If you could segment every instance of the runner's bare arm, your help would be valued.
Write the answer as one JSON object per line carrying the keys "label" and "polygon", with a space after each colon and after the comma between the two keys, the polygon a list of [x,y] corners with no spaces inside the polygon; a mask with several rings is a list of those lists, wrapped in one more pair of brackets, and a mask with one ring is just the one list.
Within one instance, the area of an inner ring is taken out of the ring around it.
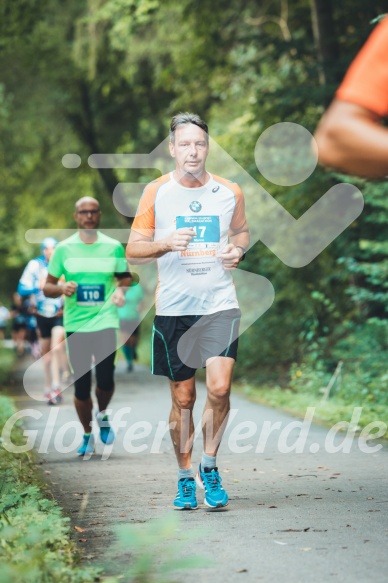
{"label": "runner's bare arm", "polygon": [[248,249],[250,241],[250,237],[249,228],[246,220],[242,227],[237,230],[230,229],[229,234],[229,240],[233,245],[238,247],[242,247],[246,250]]}
{"label": "runner's bare arm", "polygon": [[246,220],[244,224],[240,229],[236,230],[230,229],[229,234],[229,242],[221,252],[219,256],[223,263],[224,268],[227,270],[235,269],[238,265],[249,246],[250,238],[249,229]]}
{"label": "runner's bare arm", "polygon": [[365,177],[382,177],[388,175],[388,129],[382,126],[380,116],[358,105],[337,99],[335,99],[325,114],[314,136],[318,145],[318,154],[319,160],[322,165],[340,170],[347,173]]}
{"label": "runner's bare arm", "polygon": [[169,252],[185,250],[195,234],[193,229],[189,228],[182,228],[175,231],[165,238],[157,241],[155,241],[150,237],[140,233],[132,229],[130,235],[126,251],[126,258],[130,264],[142,264],[151,262]]}
{"label": "runner's bare arm", "polygon": [[75,292],[77,288],[77,285],[74,281],[64,282],[58,280],[60,279],[48,274],[43,290],[44,295],[48,297],[55,298],[59,297],[63,294],[68,297],[72,296]]}

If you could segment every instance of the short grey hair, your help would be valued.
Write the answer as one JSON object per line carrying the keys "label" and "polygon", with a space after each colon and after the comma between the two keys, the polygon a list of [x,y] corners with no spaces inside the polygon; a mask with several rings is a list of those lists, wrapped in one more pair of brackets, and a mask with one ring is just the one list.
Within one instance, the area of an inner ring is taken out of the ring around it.
{"label": "short grey hair", "polygon": [[182,125],[191,124],[195,125],[202,129],[205,133],[207,142],[208,142],[208,125],[196,114],[186,112],[184,113],[180,113],[174,116],[171,121],[170,126],[170,140],[173,144],[175,140],[175,131],[177,127]]}
{"label": "short grey hair", "polygon": [[88,196],[84,196],[76,201],[75,204],[75,211],[77,212],[80,205],[84,203],[93,203],[97,205],[99,211],[100,209],[100,205],[98,200],[97,200],[93,197]]}

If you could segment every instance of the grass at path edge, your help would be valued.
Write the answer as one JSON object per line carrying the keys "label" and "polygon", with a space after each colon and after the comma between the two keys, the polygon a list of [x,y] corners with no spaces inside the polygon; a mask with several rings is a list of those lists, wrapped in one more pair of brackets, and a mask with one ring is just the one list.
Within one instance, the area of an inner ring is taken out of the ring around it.
{"label": "grass at path edge", "polygon": [[264,386],[259,388],[251,384],[236,382],[232,389],[252,402],[278,409],[295,417],[304,418],[308,407],[315,407],[313,422],[327,427],[331,427],[340,422],[350,422],[356,406],[362,408],[361,415],[357,422],[357,432],[361,431],[371,423],[379,422],[385,424],[386,428],[383,438],[388,439],[388,406],[366,402],[350,403],[336,397],[325,400],[310,393],[298,392],[288,389],[277,387]]}
{"label": "grass at path edge", "polygon": [[[78,566],[78,554],[74,543],[70,541],[70,519],[64,516],[61,509],[56,502],[48,498],[36,465],[33,452],[13,453],[7,450],[7,445],[1,437],[0,448],[0,570],[2,583],[86,583],[96,581],[101,570],[88,567],[82,568]],[[14,351],[1,347],[0,352],[1,373],[0,380],[3,386],[11,376],[15,360]],[[0,436],[6,422],[16,411],[12,398],[0,393]],[[21,445],[25,443],[22,422],[18,421],[11,432],[12,444]]]}

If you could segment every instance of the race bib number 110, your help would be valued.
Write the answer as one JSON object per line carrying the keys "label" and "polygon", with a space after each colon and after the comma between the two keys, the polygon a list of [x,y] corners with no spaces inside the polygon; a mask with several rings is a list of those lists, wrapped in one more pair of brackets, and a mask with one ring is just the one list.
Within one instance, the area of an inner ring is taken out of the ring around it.
{"label": "race bib number 110", "polygon": [[79,284],[77,288],[77,305],[88,306],[103,304],[105,300],[105,288],[104,284]]}

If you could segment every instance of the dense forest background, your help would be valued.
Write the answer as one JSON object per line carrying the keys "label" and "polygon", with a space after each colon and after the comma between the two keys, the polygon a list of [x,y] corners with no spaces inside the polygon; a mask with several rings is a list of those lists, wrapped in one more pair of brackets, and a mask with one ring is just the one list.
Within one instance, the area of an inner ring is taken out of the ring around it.
{"label": "dense forest background", "polygon": [[[242,268],[266,276],[274,285],[276,297],[271,309],[242,335],[238,371],[241,376],[267,381],[310,384],[312,392],[327,384],[339,361],[343,361],[344,380],[337,391],[353,403],[365,400],[388,405],[387,349],[388,249],[386,184],[336,175],[318,167],[308,180],[295,187],[279,187],[264,180],[254,162],[254,147],[260,134],[272,124],[286,121],[298,123],[313,132],[352,59],[373,29],[373,20],[386,10],[385,3],[350,0],[239,0],[162,0],[1,0],[0,5],[0,198],[0,299],[7,305],[24,265],[38,250],[25,239],[26,230],[73,228],[73,201],[88,193],[101,200],[106,228],[129,228],[130,223],[112,204],[112,194],[118,182],[144,182],[155,177],[155,170],[98,170],[88,167],[87,158],[92,153],[148,153],[166,138],[170,117],[179,111],[195,111],[208,121],[212,138],[297,218],[338,181],[348,181],[360,187],[366,202],[362,215],[311,264],[298,270],[286,266],[259,241],[249,252]],[[60,161],[66,153],[77,153],[83,160],[79,168],[65,169]]]}

